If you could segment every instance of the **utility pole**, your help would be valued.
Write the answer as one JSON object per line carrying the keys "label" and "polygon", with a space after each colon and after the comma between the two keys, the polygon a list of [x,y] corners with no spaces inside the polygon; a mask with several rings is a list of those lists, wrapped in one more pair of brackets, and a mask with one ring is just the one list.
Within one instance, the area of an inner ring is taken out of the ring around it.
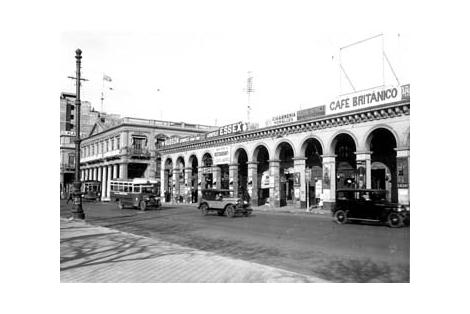
{"label": "utility pole", "polygon": [[76,57],[76,97],[75,101],[76,113],[76,127],[75,150],[75,176],[73,186],[73,194],[72,217],[74,219],[84,219],[85,217],[82,206],[81,186],[80,169],[80,145],[81,141],[80,136],[80,108],[81,104],[80,95],[80,87],[81,81],[80,76],[82,52],[80,49],[77,49],[75,59]]}

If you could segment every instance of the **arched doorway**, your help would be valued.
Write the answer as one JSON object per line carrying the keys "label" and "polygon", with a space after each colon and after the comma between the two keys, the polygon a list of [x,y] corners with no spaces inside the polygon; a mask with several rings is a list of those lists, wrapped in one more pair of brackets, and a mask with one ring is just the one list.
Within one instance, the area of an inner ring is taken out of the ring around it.
{"label": "arched doorway", "polygon": [[234,157],[234,162],[238,164],[237,171],[237,186],[236,190],[238,194],[238,196],[246,196],[248,192],[247,188],[248,172],[248,156],[246,152],[243,148],[239,148],[235,153]]}
{"label": "arched doorway", "polygon": [[177,158],[176,162],[176,166],[174,171],[175,179],[175,190],[174,197],[176,198],[176,202],[182,202],[183,200],[183,196],[185,193],[185,163],[184,158],[181,156]]}
{"label": "arched doorway", "polygon": [[280,207],[289,205],[293,205],[295,200],[294,191],[294,162],[293,160],[294,154],[292,146],[288,142],[283,142],[278,145],[276,151],[276,155],[280,161],[279,166],[279,187]]}
{"label": "arched doorway", "polygon": [[191,168],[191,177],[190,182],[186,182],[189,186],[189,191],[191,198],[191,202],[194,203],[198,202],[198,161],[196,156],[195,155],[191,155],[189,159],[189,165]]}
{"label": "arched doorway", "polygon": [[205,153],[202,158],[202,163],[203,167],[205,167],[203,170],[202,189],[212,189],[213,187],[213,176],[212,171],[213,161],[212,157],[210,153]]}
{"label": "arched doorway", "polygon": [[306,179],[306,197],[308,197],[308,202],[309,206],[315,206],[319,204],[321,196],[322,190],[322,178],[323,174],[322,165],[322,159],[323,151],[321,143],[317,139],[311,138],[306,140],[302,146],[302,150],[304,150],[306,159],[305,163]]}
{"label": "arched doorway", "polygon": [[171,158],[167,158],[165,162],[164,169],[163,185],[165,202],[170,202],[172,197],[173,191],[173,163]]}
{"label": "arched doorway", "polygon": [[332,143],[336,157],[336,163],[335,167],[336,171],[335,175],[336,181],[336,189],[347,188],[352,188],[356,187],[356,145],[354,139],[348,134],[343,133],[338,135]]}
{"label": "arched doorway", "polygon": [[270,188],[273,188],[272,184],[269,171],[269,153],[266,147],[262,145],[259,146],[254,149],[253,160],[257,162],[256,169],[257,180],[256,181],[256,186],[253,186],[254,191],[253,195],[257,198],[252,197],[252,203],[259,206],[266,204],[269,200],[270,194]]}
{"label": "arched doorway", "polygon": [[398,202],[398,197],[397,179],[396,170],[396,152],[397,142],[395,137],[392,132],[384,128],[379,128],[370,133],[367,139],[371,153],[371,188],[376,189],[383,189],[387,191],[387,198],[389,201]]}

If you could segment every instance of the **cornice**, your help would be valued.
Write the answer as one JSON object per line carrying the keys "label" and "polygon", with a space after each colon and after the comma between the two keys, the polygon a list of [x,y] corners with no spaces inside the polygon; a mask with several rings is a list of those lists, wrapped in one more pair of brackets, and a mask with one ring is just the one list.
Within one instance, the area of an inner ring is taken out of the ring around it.
{"label": "cornice", "polygon": [[202,140],[195,142],[180,144],[176,144],[167,148],[159,148],[156,150],[165,155],[187,151],[234,144],[234,143],[251,141],[269,138],[279,138],[298,133],[316,131],[346,125],[352,125],[364,123],[372,121],[410,115],[410,101],[402,101],[393,103],[360,110],[351,111],[346,113],[315,118],[308,120],[298,121],[286,124],[253,130],[240,134],[232,135],[211,140]]}

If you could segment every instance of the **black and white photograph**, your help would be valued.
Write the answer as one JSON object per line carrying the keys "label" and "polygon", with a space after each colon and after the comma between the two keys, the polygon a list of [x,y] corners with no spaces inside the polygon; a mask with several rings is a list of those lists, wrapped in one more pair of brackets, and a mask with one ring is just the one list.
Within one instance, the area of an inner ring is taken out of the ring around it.
{"label": "black and white photograph", "polygon": [[274,37],[267,33],[260,42],[233,34],[187,34],[67,32],[63,34],[63,89],[60,93],[61,213],[61,282],[186,282],[190,283],[341,282],[409,282],[410,236],[410,182],[409,178],[411,90],[407,75],[407,35],[399,33],[375,34],[364,38],[357,34],[341,35],[312,32],[311,39],[283,34]]}
{"label": "black and white photograph", "polygon": [[[402,2],[368,4],[343,2],[323,4],[305,1],[180,1],[168,2],[68,2],[29,6],[27,16],[40,13],[45,24],[35,23],[43,36],[33,36],[33,19],[8,34],[9,39],[24,39],[27,49],[16,48],[18,59],[29,59],[9,76],[11,81],[21,82],[22,88],[13,91],[17,100],[27,99],[31,123],[25,122],[26,138],[31,141],[29,157],[7,164],[10,172],[23,163],[26,175],[12,174],[17,180],[8,184],[21,192],[7,197],[16,204],[4,208],[20,212],[23,201],[30,216],[24,219],[26,244],[14,247],[28,254],[22,276],[45,286],[36,295],[49,292],[60,300],[54,305],[66,312],[126,312],[157,311],[292,312],[307,311],[368,313],[381,308],[382,312],[415,311],[427,300],[426,307],[446,308],[440,296],[463,295],[457,286],[447,289],[440,281],[463,279],[464,245],[452,240],[463,240],[465,205],[462,179],[466,162],[443,153],[465,145],[454,134],[464,134],[439,125],[451,112],[457,120],[465,117],[463,101],[452,102],[439,94],[452,95],[450,75],[437,72],[456,69],[427,54],[439,47],[454,54],[453,60],[464,63],[464,50],[451,48],[462,22],[455,17],[449,30],[415,28],[420,9]],[[8,113],[8,131],[13,139],[19,126],[18,115]],[[32,88],[43,90],[51,97],[45,98]],[[32,271],[43,279],[35,280],[27,274]],[[461,310],[461,306],[453,302],[452,309]],[[431,10],[426,22],[438,12]],[[423,99],[423,94],[439,104]],[[28,62],[41,67],[36,71]]]}

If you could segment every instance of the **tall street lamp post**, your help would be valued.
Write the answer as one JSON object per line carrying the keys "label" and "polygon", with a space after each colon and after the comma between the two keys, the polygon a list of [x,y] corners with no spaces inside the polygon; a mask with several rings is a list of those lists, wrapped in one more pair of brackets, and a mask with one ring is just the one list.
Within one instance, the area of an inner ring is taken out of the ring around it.
{"label": "tall street lamp post", "polygon": [[73,186],[73,196],[72,217],[75,219],[84,219],[85,217],[82,206],[81,188],[80,167],[80,141],[81,143],[80,134],[80,108],[81,104],[80,97],[80,86],[81,82],[80,75],[82,52],[80,49],[77,49],[75,59],[76,57],[76,99],[75,101],[76,111],[75,115],[76,119],[76,127],[75,150],[75,176]]}

